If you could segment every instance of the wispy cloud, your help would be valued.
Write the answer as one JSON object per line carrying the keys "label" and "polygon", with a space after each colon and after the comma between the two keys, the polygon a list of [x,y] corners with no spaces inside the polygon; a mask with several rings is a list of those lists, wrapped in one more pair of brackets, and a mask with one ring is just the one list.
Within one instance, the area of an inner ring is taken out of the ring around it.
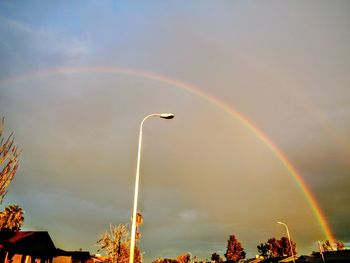
{"label": "wispy cloud", "polygon": [[180,212],[179,217],[181,220],[189,222],[193,222],[197,221],[201,218],[205,218],[207,216],[204,213],[194,209],[190,209],[188,210],[184,210]]}
{"label": "wispy cloud", "polygon": [[52,66],[60,66],[63,64],[69,64],[78,62],[86,57],[89,53],[87,41],[77,37],[56,32],[54,30],[43,27],[35,27],[35,26],[11,19],[0,17],[0,34],[7,37],[0,38],[0,62],[0,68],[7,70],[12,69],[12,72],[16,74],[21,71],[30,70],[33,68]]}
{"label": "wispy cloud", "polygon": [[82,57],[88,54],[88,48],[87,43],[80,39],[74,36],[67,36],[59,34],[51,30],[43,28],[37,28],[28,24],[25,24],[17,21],[4,18],[2,19],[9,28],[14,34],[27,40],[28,44],[32,43],[32,45],[36,50],[45,54],[55,54],[67,60],[77,59]]}

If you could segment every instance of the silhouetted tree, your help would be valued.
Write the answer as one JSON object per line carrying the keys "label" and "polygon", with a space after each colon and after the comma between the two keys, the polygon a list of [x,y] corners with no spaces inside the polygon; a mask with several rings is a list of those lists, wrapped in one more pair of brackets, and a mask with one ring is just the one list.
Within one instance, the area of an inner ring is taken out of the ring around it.
{"label": "silhouetted tree", "polygon": [[17,147],[14,142],[14,137],[12,132],[7,138],[3,137],[4,119],[3,117],[0,123],[0,203],[2,203],[3,198],[7,193],[7,189],[9,185],[13,179],[18,167],[19,158],[19,152]]}
{"label": "silhouetted tree", "polygon": [[336,247],[338,251],[343,250],[345,250],[345,246],[343,242],[344,241],[338,240],[336,242]]}
{"label": "silhouetted tree", "polygon": [[234,235],[230,235],[227,245],[227,249],[225,255],[227,261],[236,262],[241,259],[244,259],[246,254],[241,244],[236,238]]}
{"label": "silhouetted tree", "polygon": [[5,206],[4,210],[0,213],[0,231],[10,231],[12,232],[19,231],[24,221],[24,216],[23,218],[24,213],[23,209],[17,205],[10,205],[6,207]]}
{"label": "silhouetted tree", "polygon": [[257,246],[258,250],[259,256],[261,256],[265,259],[267,259],[269,256],[270,247],[269,244],[265,243],[261,243],[261,244]]}
{"label": "silhouetted tree", "polygon": [[217,262],[221,262],[221,258],[219,254],[215,253],[212,254],[210,259],[213,261]]}

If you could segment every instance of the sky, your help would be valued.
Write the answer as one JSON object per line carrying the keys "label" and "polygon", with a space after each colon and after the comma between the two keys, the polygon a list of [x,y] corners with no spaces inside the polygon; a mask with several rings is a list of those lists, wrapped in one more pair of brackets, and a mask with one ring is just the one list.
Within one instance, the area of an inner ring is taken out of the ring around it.
{"label": "sky", "polygon": [[[172,257],[187,252],[202,259],[209,258],[214,251],[224,256],[229,235],[235,234],[250,258],[257,254],[256,246],[271,237],[279,238],[286,235],[285,229],[277,221],[286,222],[300,255],[317,251],[317,240],[324,241],[327,237],[313,208],[318,207],[336,239],[343,240],[349,247],[350,235],[350,103],[350,58],[350,1],[67,1],[28,1],[0,0],[0,116],[5,116],[5,134],[14,131],[17,144],[22,150],[19,170],[10,186],[2,206],[15,203],[25,210],[24,230],[47,230],[56,246],[66,250],[86,250],[97,253],[96,240],[112,224],[130,223],[132,209],[139,129],[141,120],[150,113],[172,112],[176,116],[173,120],[148,119],[144,126],[138,210],[144,215],[144,224],[139,228],[142,235],[140,245],[147,263],[159,257]],[[315,199],[314,207],[307,199],[306,189]],[[286,162],[291,165],[301,181],[297,181]]]}

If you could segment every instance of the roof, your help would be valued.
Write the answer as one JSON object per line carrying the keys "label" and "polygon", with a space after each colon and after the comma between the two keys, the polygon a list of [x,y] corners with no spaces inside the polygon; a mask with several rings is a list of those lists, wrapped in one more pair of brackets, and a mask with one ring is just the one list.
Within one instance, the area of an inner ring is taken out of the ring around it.
{"label": "roof", "polygon": [[26,231],[14,232],[0,231],[0,245],[3,249],[15,254],[29,255],[35,258],[51,258],[55,256],[56,252],[56,248],[47,231]]}

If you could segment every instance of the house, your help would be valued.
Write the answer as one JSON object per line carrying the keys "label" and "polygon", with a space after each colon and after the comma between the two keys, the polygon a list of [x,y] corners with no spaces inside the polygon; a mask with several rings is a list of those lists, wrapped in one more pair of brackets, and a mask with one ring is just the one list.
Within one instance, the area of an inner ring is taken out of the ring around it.
{"label": "house", "polygon": [[340,250],[338,251],[327,251],[323,252],[323,256],[324,260],[323,260],[321,255],[318,251],[314,253],[309,256],[300,256],[296,262],[303,262],[322,263],[324,262],[329,263],[346,263],[350,262],[350,250]]}
{"label": "house", "polygon": [[89,252],[85,251],[66,251],[56,248],[47,231],[30,231],[10,232],[0,231],[0,263],[72,263],[86,263],[91,257]]}
{"label": "house", "polygon": [[[49,235],[47,231],[28,231],[14,232],[0,231],[0,243],[1,257],[0,255],[1,262],[7,263],[16,261],[17,263],[20,257],[19,263],[29,263],[29,256],[30,258],[30,262],[52,262],[52,258],[56,256],[56,248]],[[16,255],[22,255],[20,256],[13,257]]]}

